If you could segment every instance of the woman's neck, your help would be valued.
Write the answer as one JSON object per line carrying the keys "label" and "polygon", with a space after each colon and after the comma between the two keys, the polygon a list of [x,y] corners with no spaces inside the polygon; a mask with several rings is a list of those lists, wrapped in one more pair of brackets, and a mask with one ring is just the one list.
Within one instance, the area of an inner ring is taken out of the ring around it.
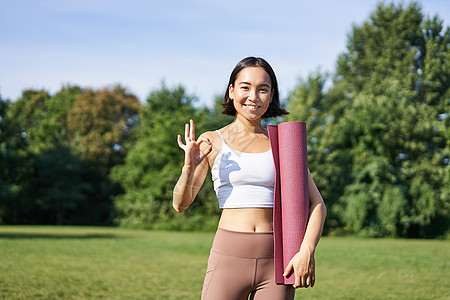
{"label": "woman's neck", "polygon": [[251,121],[239,116],[240,115],[236,115],[234,120],[232,124],[236,131],[238,131],[242,133],[250,133],[248,134],[257,133],[264,133],[265,131],[261,123],[261,119],[256,119],[258,120]]}

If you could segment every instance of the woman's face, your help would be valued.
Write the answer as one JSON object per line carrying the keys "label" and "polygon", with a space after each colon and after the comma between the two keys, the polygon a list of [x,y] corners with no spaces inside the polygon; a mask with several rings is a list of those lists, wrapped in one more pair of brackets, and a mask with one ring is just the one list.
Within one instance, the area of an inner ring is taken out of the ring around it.
{"label": "woman's face", "polygon": [[273,91],[270,77],[266,71],[262,67],[256,66],[246,67],[239,72],[233,85],[230,85],[229,90],[229,96],[233,101],[236,112],[236,116],[240,115],[250,121],[257,120],[261,118],[268,108],[271,101],[272,101]]}

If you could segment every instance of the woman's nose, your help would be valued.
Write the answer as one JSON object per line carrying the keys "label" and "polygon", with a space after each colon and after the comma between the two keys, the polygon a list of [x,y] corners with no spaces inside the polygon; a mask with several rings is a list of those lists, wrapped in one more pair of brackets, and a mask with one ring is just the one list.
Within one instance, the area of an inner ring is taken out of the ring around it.
{"label": "woman's nose", "polygon": [[255,89],[251,89],[249,93],[248,99],[250,100],[254,100],[253,101],[257,99],[258,95],[256,90]]}

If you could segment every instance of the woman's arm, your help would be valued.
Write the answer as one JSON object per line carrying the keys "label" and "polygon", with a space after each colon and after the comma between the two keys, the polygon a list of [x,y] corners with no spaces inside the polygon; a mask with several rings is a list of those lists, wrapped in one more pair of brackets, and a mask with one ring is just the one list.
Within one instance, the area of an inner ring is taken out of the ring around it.
{"label": "woman's arm", "polygon": [[185,165],[183,166],[181,174],[174,188],[173,193],[173,206],[176,211],[180,213],[187,209],[194,200],[206,177],[208,170],[208,165],[206,161],[206,164],[202,163],[201,165],[194,169]]}
{"label": "woman's arm", "polygon": [[326,207],[321,195],[316,186],[308,169],[308,188],[310,203],[309,202],[310,210],[308,224],[302,244],[307,245],[314,250],[317,245],[322,234],[323,227],[327,211],[326,212]]}
{"label": "woman's arm", "polygon": [[193,120],[190,120],[190,126],[186,123],[185,130],[185,140],[186,144],[182,143],[180,134],[178,137],[178,144],[185,152],[185,162],[179,179],[174,187],[173,196],[173,207],[178,212],[182,212],[189,207],[195,198],[206,177],[209,167],[206,157],[212,150],[211,142],[204,136],[200,136],[198,140],[195,140],[195,126]]}
{"label": "woman's arm", "polygon": [[285,276],[291,272],[293,267],[295,275],[295,281],[294,288],[314,286],[315,280],[315,266],[314,253],[321,236],[326,215],[326,208],[323,200],[315,184],[308,169],[308,181],[309,203],[310,207],[309,218],[305,234],[299,251],[290,261],[285,271]]}

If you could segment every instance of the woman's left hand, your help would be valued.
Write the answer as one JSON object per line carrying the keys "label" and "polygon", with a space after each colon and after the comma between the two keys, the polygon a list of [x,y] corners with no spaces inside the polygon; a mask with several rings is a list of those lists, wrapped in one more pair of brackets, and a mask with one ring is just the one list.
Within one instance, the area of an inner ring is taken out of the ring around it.
{"label": "woman's left hand", "polygon": [[303,242],[299,252],[295,254],[293,258],[290,261],[284,272],[283,276],[286,276],[291,273],[292,268],[294,272],[295,280],[294,288],[302,287],[306,288],[310,286],[313,287],[315,282],[315,265],[314,252],[313,247],[309,247],[305,244]]}

